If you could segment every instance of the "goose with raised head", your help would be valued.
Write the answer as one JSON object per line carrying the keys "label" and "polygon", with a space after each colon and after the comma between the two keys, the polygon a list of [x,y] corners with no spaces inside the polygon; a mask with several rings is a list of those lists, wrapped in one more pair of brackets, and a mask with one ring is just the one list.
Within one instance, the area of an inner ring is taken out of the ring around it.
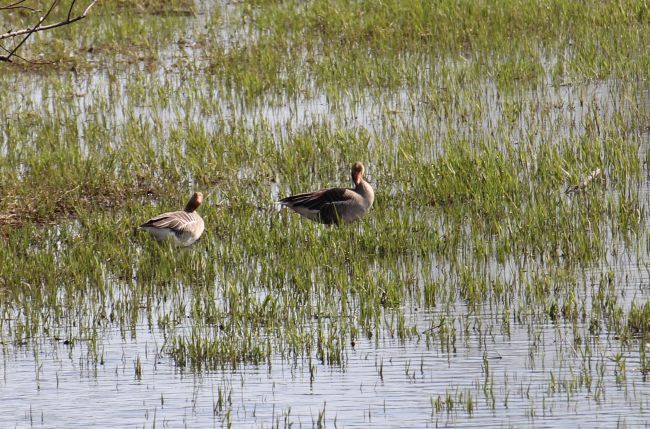
{"label": "goose with raised head", "polygon": [[374,191],[370,184],[364,180],[365,167],[361,162],[357,162],[352,166],[351,175],[355,188],[330,188],[317,191],[299,194],[287,197],[279,201],[281,205],[285,206],[307,218],[324,224],[335,224],[352,222],[364,216],[370,209],[374,201]]}
{"label": "goose with raised head", "polygon": [[196,211],[203,201],[203,194],[199,192],[194,193],[183,211],[167,212],[150,219],[138,228],[144,230],[152,234],[156,240],[160,241],[170,237],[176,244],[184,247],[192,244],[198,240],[204,231],[204,221]]}

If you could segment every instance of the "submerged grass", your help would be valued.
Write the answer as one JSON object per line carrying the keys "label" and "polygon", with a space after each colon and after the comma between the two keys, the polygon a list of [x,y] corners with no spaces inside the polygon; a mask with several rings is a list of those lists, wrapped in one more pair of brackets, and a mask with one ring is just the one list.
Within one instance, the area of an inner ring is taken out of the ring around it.
{"label": "submerged grass", "polygon": [[[255,42],[238,44],[224,53],[226,61],[218,60],[219,70],[235,77],[244,88],[257,90],[285,88],[286,79],[292,80],[292,72],[278,73],[277,67],[284,69],[294,59],[299,59],[308,77],[327,88],[333,85],[395,87],[412,84],[420,79],[431,59],[438,63],[466,61],[471,64],[473,77],[488,76],[507,88],[514,82],[524,82],[529,85],[547,81],[550,73],[551,82],[561,83],[568,79],[598,79],[643,73],[648,64],[642,48],[650,35],[647,27],[649,6],[638,1],[573,3],[560,0],[536,2],[513,0],[496,3],[488,1],[452,1],[432,2],[419,0],[396,1],[362,1],[353,3],[322,1],[298,2],[264,2],[255,8],[243,8],[244,22],[251,22],[249,33]],[[245,70],[267,71],[256,76],[255,82],[267,80],[269,85],[252,87],[245,74],[233,73],[229,65]],[[270,58],[274,66],[257,68],[259,58]],[[260,51],[261,55],[250,55],[251,51]],[[213,58],[220,58],[218,47]],[[270,57],[263,52],[274,52]]]}
{"label": "submerged grass", "polygon": [[[646,331],[645,306],[630,305],[618,266],[623,261],[645,264],[648,107],[646,76],[647,9],[642,2],[486,1],[256,2],[224,7],[186,4],[107,2],[83,26],[71,27],[28,48],[25,54],[81,52],[93,45],[93,52],[72,60],[79,73],[21,74],[3,64],[0,90],[8,96],[0,108],[0,192],[0,339],[5,351],[26,346],[38,348],[63,338],[72,349],[87,341],[90,359],[101,363],[104,330],[117,329],[124,338],[136,337],[138,325],[162,331],[167,341],[159,350],[181,368],[197,372],[252,365],[309,361],[309,372],[318,364],[345,367],[356,341],[368,341],[380,350],[384,341],[413,342],[443,353],[457,353],[475,337],[483,352],[497,335],[509,338],[513,330],[526,330],[530,344],[530,366],[534,371],[541,327],[551,325],[588,360],[601,337],[616,331],[626,354],[634,347],[634,334]],[[349,183],[350,163],[364,160],[378,199],[369,215],[356,224],[331,229],[278,210],[274,202],[287,194]],[[207,195],[200,211],[208,226],[201,241],[187,250],[159,244],[134,227],[154,214],[180,208],[195,189]],[[431,398],[432,413],[476,413],[478,407],[497,408],[493,374],[487,354],[477,391],[454,390]],[[552,372],[547,384],[550,394],[574,394],[603,376],[580,361],[575,368],[581,377]],[[141,62],[130,69],[103,68],[121,55]],[[133,360],[135,380],[146,379],[144,356]],[[181,35],[193,49],[176,50]],[[179,12],[198,10],[196,19]],[[425,311],[428,327],[416,316]],[[615,370],[626,371],[622,357]]]}

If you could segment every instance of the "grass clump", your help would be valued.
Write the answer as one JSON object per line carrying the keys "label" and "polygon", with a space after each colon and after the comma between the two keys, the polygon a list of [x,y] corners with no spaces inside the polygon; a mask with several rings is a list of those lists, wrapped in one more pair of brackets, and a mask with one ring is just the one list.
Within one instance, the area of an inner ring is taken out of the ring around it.
{"label": "grass clump", "polygon": [[648,332],[650,332],[650,302],[646,302],[640,306],[634,303],[628,313],[627,318],[628,322],[627,325],[631,332],[635,335],[641,334],[644,335]]}

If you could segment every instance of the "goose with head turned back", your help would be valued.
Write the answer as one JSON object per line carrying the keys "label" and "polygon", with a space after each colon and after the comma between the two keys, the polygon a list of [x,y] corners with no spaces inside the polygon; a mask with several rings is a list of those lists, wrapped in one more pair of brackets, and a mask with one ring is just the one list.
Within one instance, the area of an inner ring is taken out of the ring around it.
{"label": "goose with head turned back", "polygon": [[364,216],[370,209],[374,201],[374,192],[369,183],[364,180],[365,166],[360,162],[356,162],[352,167],[351,175],[355,188],[332,188],[290,196],[280,200],[280,204],[289,208],[307,218],[324,224],[335,224],[352,222]]}
{"label": "goose with head turned back", "polygon": [[183,211],[168,212],[157,216],[140,225],[139,229],[144,230],[152,234],[157,241],[171,238],[177,245],[184,246],[189,246],[198,240],[204,231],[204,222],[200,215],[195,211],[202,203],[204,195],[200,192],[194,193]]}

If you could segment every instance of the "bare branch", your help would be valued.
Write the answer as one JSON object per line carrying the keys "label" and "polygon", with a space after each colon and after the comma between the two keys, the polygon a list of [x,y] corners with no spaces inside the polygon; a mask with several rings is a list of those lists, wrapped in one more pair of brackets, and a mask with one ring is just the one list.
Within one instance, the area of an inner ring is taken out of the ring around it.
{"label": "bare branch", "polygon": [[26,6],[24,6],[20,5],[26,1],[27,0],[18,0],[13,3],[6,6],[0,6],[0,10],[6,10],[23,9],[35,12],[39,11],[39,10]]}
{"label": "bare branch", "polygon": [[[16,53],[15,52],[12,56],[17,58],[27,63],[35,65],[41,65],[54,64],[54,62],[50,61],[36,61],[27,59],[21,56]],[[8,53],[12,52],[2,46],[0,46],[0,49]]]}
{"label": "bare branch", "polygon": [[15,53],[26,41],[40,26],[42,22],[46,20],[58,2],[58,0],[54,0],[49,9],[45,15],[39,19],[39,23],[29,31],[25,37],[17,44],[9,54],[3,57],[0,57],[0,60],[10,62],[12,57]]}
{"label": "bare branch", "polygon": [[12,9],[18,7],[20,4],[25,2],[27,0],[18,0],[13,3],[6,6],[0,6],[0,10],[5,9]]}
{"label": "bare branch", "polygon": [[0,40],[13,37],[32,32],[36,32],[43,31],[62,26],[67,25],[82,19],[86,17],[88,12],[97,1],[98,0],[93,0],[84,11],[81,15],[56,23],[43,26],[36,26],[39,28],[27,28],[19,30],[8,32],[0,35]]}
{"label": "bare branch", "polygon": [[[98,0],[93,0],[85,9],[82,14],[72,17],[72,11],[77,0],[73,0],[66,19],[52,24],[42,25],[42,24],[47,18],[58,3],[58,0],[54,0],[46,14],[40,18],[38,23],[34,27],[11,31],[1,34],[0,35],[0,40],[8,38],[12,38],[17,36],[26,35],[17,46],[6,55],[0,57],[0,61],[10,62],[12,56],[15,56],[15,52],[19,49],[32,34],[36,32],[44,31],[63,26],[68,25],[85,18],[90,10]],[[14,3],[4,8],[6,8],[18,6],[26,0],[18,0]]]}
{"label": "bare branch", "polygon": [[67,18],[67,19],[69,22],[71,18],[71,14],[73,9],[76,2],[76,0],[72,0],[70,7],[68,11]]}

